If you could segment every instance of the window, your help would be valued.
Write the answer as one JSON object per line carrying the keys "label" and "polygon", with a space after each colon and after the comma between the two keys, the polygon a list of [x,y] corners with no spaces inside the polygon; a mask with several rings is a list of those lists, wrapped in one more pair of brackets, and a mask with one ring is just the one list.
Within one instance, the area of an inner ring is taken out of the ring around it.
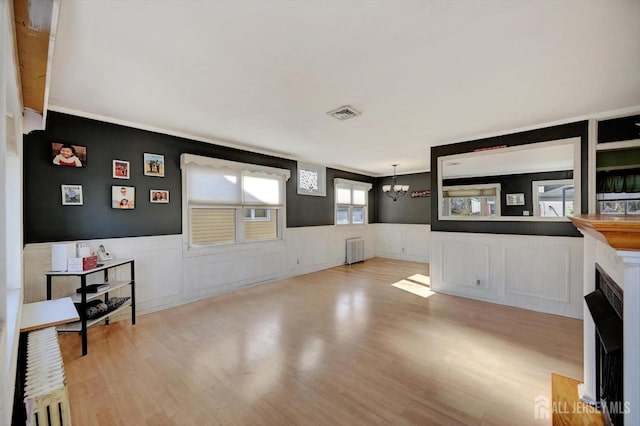
{"label": "window", "polygon": [[183,216],[186,220],[184,229],[188,230],[188,247],[192,249],[216,245],[244,243],[248,242],[281,239],[284,222],[285,196],[285,184],[290,175],[289,170],[279,169],[186,154],[182,154],[181,159],[183,174]]}
{"label": "window", "polygon": [[534,216],[545,217],[563,217],[574,213],[574,183],[573,179],[565,179],[561,180],[532,181]]}
{"label": "window", "polygon": [[326,196],[326,167],[309,163],[297,162],[297,193],[301,195]]}
{"label": "window", "polygon": [[335,221],[336,225],[367,224],[368,191],[371,189],[372,185],[368,183],[343,179],[334,179],[335,191],[336,214]]}
{"label": "window", "polygon": [[270,209],[261,208],[259,209],[254,208],[245,209],[245,221],[270,221],[271,211]]}
{"label": "window", "polygon": [[480,217],[500,216],[500,203],[496,201],[500,199],[500,184],[482,184],[480,185],[467,185],[443,187],[443,207],[442,216],[451,218],[475,216]]}

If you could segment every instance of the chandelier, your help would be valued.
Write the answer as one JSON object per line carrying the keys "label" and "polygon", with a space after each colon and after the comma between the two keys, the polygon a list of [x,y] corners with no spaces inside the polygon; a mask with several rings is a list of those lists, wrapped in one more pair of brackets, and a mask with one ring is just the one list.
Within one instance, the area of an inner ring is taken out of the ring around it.
{"label": "chandelier", "polygon": [[409,189],[409,185],[401,185],[397,184],[396,177],[396,170],[397,164],[393,164],[394,171],[392,179],[393,185],[383,185],[382,189],[385,195],[389,196],[391,198],[395,201],[400,197],[405,196]]}

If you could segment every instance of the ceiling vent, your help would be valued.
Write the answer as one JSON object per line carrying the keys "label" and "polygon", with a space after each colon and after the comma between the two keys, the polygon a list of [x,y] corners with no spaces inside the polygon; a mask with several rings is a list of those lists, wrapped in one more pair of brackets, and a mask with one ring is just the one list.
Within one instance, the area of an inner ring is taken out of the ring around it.
{"label": "ceiling vent", "polygon": [[361,113],[349,105],[345,105],[338,108],[334,110],[327,112],[327,114],[339,120],[344,120],[355,117],[361,115]]}

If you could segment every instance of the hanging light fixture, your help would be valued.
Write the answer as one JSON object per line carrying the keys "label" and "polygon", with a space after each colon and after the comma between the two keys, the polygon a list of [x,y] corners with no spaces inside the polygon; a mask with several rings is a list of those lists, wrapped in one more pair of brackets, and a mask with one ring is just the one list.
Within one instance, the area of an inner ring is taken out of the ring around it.
{"label": "hanging light fixture", "polygon": [[409,185],[401,185],[397,184],[396,171],[397,164],[393,164],[394,171],[392,180],[393,184],[391,185],[383,185],[382,189],[384,193],[395,201],[400,197],[405,196],[409,189]]}

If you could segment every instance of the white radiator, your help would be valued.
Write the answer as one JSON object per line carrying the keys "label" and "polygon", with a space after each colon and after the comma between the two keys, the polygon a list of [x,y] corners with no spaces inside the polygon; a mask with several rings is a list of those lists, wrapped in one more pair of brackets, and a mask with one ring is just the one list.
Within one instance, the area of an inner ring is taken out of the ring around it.
{"label": "white radiator", "polygon": [[365,242],[363,238],[350,238],[346,240],[346,264],[350,265],[357,262],[362,262],[365,260],[364,247]]}
{"label": "white radiator", "polygon": [[59,346],[57,333],[55,327],[52,327],[31,332],[27,335],[27,348],[24,399],[26,414],[26,426],[71,426],[70,408],[63,361]]}

